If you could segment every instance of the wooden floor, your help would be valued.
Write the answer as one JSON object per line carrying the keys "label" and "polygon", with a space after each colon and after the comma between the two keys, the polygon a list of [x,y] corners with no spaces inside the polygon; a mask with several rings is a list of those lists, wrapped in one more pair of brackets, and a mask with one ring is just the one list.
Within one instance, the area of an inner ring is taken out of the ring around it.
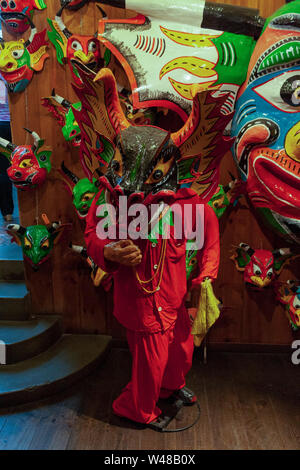
{"label": "wooden floor", "polygon": [[[188,376],[188,384],[198,395],[202,411],[201,418],[197,425],[191,429],[180,433],[163,434],[147,429],[138,429],[123,422],[112,414],[111,409],[112,400],[116,397],[130,377],[130,357],[128,351],[120,349],[113,349],[105,362],[99,370],[72,389],[46,400],[33,404],[0,411],[0,450],[25,449],[81,449],[129,450],[136,449],[150,450],[241,449],[299,449],[300,426],[299,421],[299,378],[300,368],[291,364],[289,356],[281,354],[248,354],[209,352],[208,363],[204,365],[196,353],[193,367]],[[185,407],[171,424],[171,428],[184,426],[192,421],[196,416],[196,407]]]}

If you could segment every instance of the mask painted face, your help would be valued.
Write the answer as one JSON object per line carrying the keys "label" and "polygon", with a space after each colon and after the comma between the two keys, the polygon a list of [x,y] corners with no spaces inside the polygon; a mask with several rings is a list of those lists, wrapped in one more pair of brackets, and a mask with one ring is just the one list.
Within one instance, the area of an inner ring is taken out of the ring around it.
{"label": "mask painted face", "polygon": [[63,61],[67,61],[68,64],[72,73],[72,77],[76,84],[80,84],[82,83],[78,73],[77,68],[82,68],[93,77],[96,73],[103,66],[104,62],[101,57],[100,47],[100,43],[95,36],[87,36],[72,34],[66,27],[63,22],[61,17],[63,10],[66,5],[65,4],[57,14],[54,21],[47,19],[51,27],[51,32],[48,32],[49,39],[56,48],[57,59],[60,64],[63,64]]}
{"label": "mask painted face", "polygon": [[13,236],[15,241],[21,246],[25,260],[29,262],[34,270],[38,270],[41,264],[45,262],[49,258],[54,246],[58,241],[63,232],[65,225],[61,225],[58,223],[54,223],[48,227],[44,225],[37,225],[25,227],[15,224],[11,224],[7,226],[7,231]]}
{"label": "mask painted face", "polygon": [[46,29],[40,33],[37,33],[35,28],[32,24],[32,31],[29,40],[25,41],[23,39],[16,41],[0,42],[0,73],[7,86],[9,92],[21,92],[27,87],[31,80],[35,71],[41,71],[43,68],[45,60],[50,56],[46,53],[47,43],[45,40]]}
{"label": "mask painted face", "polygon": [[80,218],[85,218],[87,215],[92,203],[95,196],[99,190],[96,184],[96,180],[95,177],[91,183],[88,178],[84,178],[80,179],[73,173],[62,163],[60,172],[67,187],[73,198],[73,203]]}
{"label": "mask painted face", "polygon": [[52,97],[42,98],[42,105],[46,107],[54,116],[57,120],[59,124],[62,128],[62,132],[64,137],[67,142],[71,142],[73,146],[78,147],[80,146],[81,138],[81,134],[80,129],[74,117],[72,107],[79,110],[81,109],[81,103],[75,103],[71,105],[71,103],[59,95],[55,94],[55,90],[52,91]]}
{"label": "mask painted face", "polygon": [[251,60],[246,83],[237,102],[232,132],[236,139],[233,151],[242,179],[246,182],[246,191],[256,210],[276,232],[290,241],[300,243],[300,156],[298,135],[300,131],[299,113],[300,109],[300,1],[296,0],[286,5],[276,12],[267,22],[267,26],[257,44]]}
{"label": "mask painted face", "polygon": [[292,281],[290,280],[285,283],[281,283],[279,282],[275,284],[275,288],[276,296],[277,300],[282,303],[285,307],[285,312],[288,319],[291,327],[293,331],[299,330],[300,326],[300,288],[299,281]]}
{"label": "mask painted face", "polygon": [[231,258],[234,262],[238,271],[244,272],[244,282],[250,287],[257,289],[262,289],[270,285],[277,275],[279,275],[285,263],[296,257],[289,248],[285,248],[273,251],[257,249],[259,250],[254,250],[248,245],[244,243],[241,243]]}
{"label": "mask painted face", "polygon": [[0,15],[1,19],[5,25],[10,34],[15,35],[22,34],[29,28],[30,24],[28,18],[32,19],[34,10],[35,9],[41,10],[46,8],[45,0],[0,0]]}
{"label": "mask painted face", "polygon": [[185,122],[192,108],[193,96],[193,88],[197,83],[206,88],[217,87],[220,93],[230,93],[223,108],[224,112],[232,112],[239,87],[244,82],[248,65],[255,42],[262,28],[263,21],[258,15],[258,10],[218,4],[217,8],[213,3],[200,0],[193,2],[178,0],[174,3],[157,0],[149,0],[145,2],[120,1],[106,0],[105,4],[138,11],[137,17],[126,19],[102,19],[99,23],[99,39],[117,58],[122,64],[128,76],[133,94],[133,103],[136,109],[148,106],[163,106],[177,112]]}
{"label": "mask painted face", "polygon": [[[181,186],[194,188],[205,200],[209,200],[216,190],[220,162],[231,142],[222,135],[232,115],[223,115],[219,112],[226,98],[214,98],[209,91],[200,92],[195,95],[193,111],[189,119],[179,131],[171,134],[160,128],[152,126],[134,126],[127,120],[120,103],[116,83],[111,70],[103,69],[93,81],[81,71],[81,76],[84,86],[74,88],[82,105],[81,111],[74,110],[75,117],[81,129],[82,139],[81,148],[81,161],[90,180],[100,168],[105,175],[102,179],[111,190],[144,199],[148,196],[164,191],[175,191]],[[202,139],[197,138],[201,131]]]}
{"label": "mask painted face", "polygon": [[42,185],[45,181],[48,174],[51,170],[51,164],[50,159],[52,151],[42,149],[44,142],[35,132],[31,132],[34,139],[34,145],[30,146],[28,145],[16,146],[5,140],[0,137],[0,147],[3,152],[11,162],[11,166],[7,169],[7,173],[11,181],[17,189],[25,191],[33,189]]}

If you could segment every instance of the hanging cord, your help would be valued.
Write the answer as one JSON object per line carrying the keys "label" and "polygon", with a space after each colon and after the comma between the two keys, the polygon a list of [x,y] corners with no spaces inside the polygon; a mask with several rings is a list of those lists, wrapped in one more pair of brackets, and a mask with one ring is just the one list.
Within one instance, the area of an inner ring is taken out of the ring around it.
{"label": "hanging cord", "polygon": [[198,423],[199,419],[200,419],[201,411],[200,405],[198,401],[198,399],[195,404],[196,404],[198,410],[197,417],[193,423],[189,425],[182,428],[172,429],[174,430],[169,430],[166,428],[162,428],[161,432],[168,433],[181,432],[191,428]]}

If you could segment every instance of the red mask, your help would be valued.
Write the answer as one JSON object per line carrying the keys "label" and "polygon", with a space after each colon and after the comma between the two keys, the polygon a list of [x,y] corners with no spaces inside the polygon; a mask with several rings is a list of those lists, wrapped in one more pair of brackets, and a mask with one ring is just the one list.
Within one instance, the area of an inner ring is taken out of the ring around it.
{"label": "red mask", "polygon": [[34,141],[34,145],[23,145],[17,146],[1,138],[0,139],[0,151],[9,159],[11,166],[7,169],[7,173],[11,181],[17,189],[27,191],[43,184],[48,174],[51,170],[51,165],[50,158],[52,153],[50,150],[43,148],[44,143],[35,132],[28,131],[32,134]]}
{"label": "red mask", "polygon": [[103,67],[104,61],[101,57],[99,40],[95,36],[91,35],[87,36],[75,34],[68,30],[62,19],[62,15],[63,9],[68,5],[64,4],[64,5],[55,16],[55,20],[47,19],[52,31],[48,33],[50,41],[52,42],[56,49],[58,62],[63,65],[66,60],[69,65],[75,84],[82,85],[82,81],[75,66],[94,77],[97,72]]}
{"label": "red mask", "polygon": [[46,8],[44,0],[0,0],[0,12],[2,21],[4,22],[7,29],[11,34],[15,35],[23,33],[29,28],[30,24],[26,17],[32,18],[34,9],[38,9],[40,10]]}
{"label": "red mask", "polygon": [[101,60],[100,47],[100,42],[95,37],[78,35],[74,34],[68,39],[67,46],[67,60],[75,83],[80,84],[82,83],[81,78],[80,78],[74,65],[76,65],[85,69],[85,71],[87,67],[92,73],[96,73],[100,67],[99,65]]}
{"label": "red mask", "polygon": [[32,186],[38,186],[42,184],[45,180],[47,175],[47,171],[45,168],[41,168],[37,159],[32,150],[32,147],[28,145],[18,146],[11,156],[11,161],[12,165],[8,168],[7,173],[10,179],[15,186],[19,189],[23,190],[27,190],[32,188]]}
{"label": "red mask", "polygon": [[237,269],[244,272],[244,282],[249,286],[260,289],[264,288],[270,285],[275,278],[281,271],[285,263],[295,257],[289,248],[284,248],[272,251],[260,249],[254,250],[248,245],[244,243],[241,243],[231,258],[235,263]]}

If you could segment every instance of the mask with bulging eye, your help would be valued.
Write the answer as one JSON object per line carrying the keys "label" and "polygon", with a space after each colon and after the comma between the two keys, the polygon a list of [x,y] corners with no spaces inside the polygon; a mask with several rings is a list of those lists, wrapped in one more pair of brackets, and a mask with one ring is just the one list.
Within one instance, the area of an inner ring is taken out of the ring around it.
{"label": "mask with bulging eye", "polygon": [[233,149],[233,154],[247,193],[256,211],[271,228],[290,243],[300,243],[300,158],[299,141],[300,123],[299,119],[300,103],[300,1],[293,1],[282,7],[267,20],[266,27],[254,50],[250,64],[246,81],[242,88],[238,99],[231,133],[236,139]]}
{"label": "mask with bulging eye", "polygon": [[43,69],[45,60],[49,57],[47,50],[48,43],[45,39],[46,29],[39,33],[37,31],[31,20],[29,20],[31,24],[31,33],[29,39],[26,41],[23,39],[11,41],[7,41],[0,40],[0,73],[6,85],[9,92],[20,92],[24,91],[31,81],[33,77],[34,72],[38,72]]}
{"label": "mask with bulging eye", "polygon": [[146,196],[150,193],[154,194],[162,189],[166,189],[176,191],[177,187],[177,181],[176,160],[179,156],[179,151],[170,138],[170,134],[162,129],[150,126],[141,126],[135,127],[131,126],[121,132],[117,139],[117,143],[114,156],[110,163],[106,176],[112,186],[121,188],[124,194],[129,195],[135,193],[142,193]]}
{"label": "mask with bulging eye", "polygon": [[56,50],[58,62],[63,65],[64,62],[67,62],[70,68],[74,82],[77,84],[82,84],[77,68],[85,70],[86,73],[93,77],[95,76],[99,69],[103,67],[104,63],[107,65],[111,57],[101,59],[100,43],[97,38],[97,34],[93,35],[82,35],[74,34],[64,25],[62,18],[62,13],[67,4],[64,4],[56,15],[55,20],[47,19],[52,31],[48,32],[49,38]]}
{"label": "mask with bulging eye", "polygon": [[248,245],[244,243],[240,243],[239,247],[237,247],[231,259],[233,260],[238,271],[244,272],[244,281],[246,285],[254,289],[261,290],[271,285],[271,284],[280,273],[286,263],[299,256],[300,256],[297,249],[294,253],[290,248],[283,248],[275,250],[272,252],[268,250],[258,249],[254,250]]}
{"label": "mask with bulging eye", "polygon": [[17,146],[4,139],[0,138],[0,149],[8,159],[12,165],[7,169],[7,173],[11,181],[18,190],[26,191],[42,186],[51,170],[51,163],[50,159],[52,151],[44,147],[44,140],[41,139],[37,133],[29,131],[34,140],[34,145],[23,145]]}
{"label": "mask with bulging eye", "polygon": [[29,262],[29,263],[36,272],[39,269],[40,265],[47,261],[55,245],[57,244],[67,225],[63,225],[57,222],[47,225],[34,225],[26,227],[16,224],[8,224],[7,229],[8,233],[13,236],[13,240],[22,248],[24,259]]}

